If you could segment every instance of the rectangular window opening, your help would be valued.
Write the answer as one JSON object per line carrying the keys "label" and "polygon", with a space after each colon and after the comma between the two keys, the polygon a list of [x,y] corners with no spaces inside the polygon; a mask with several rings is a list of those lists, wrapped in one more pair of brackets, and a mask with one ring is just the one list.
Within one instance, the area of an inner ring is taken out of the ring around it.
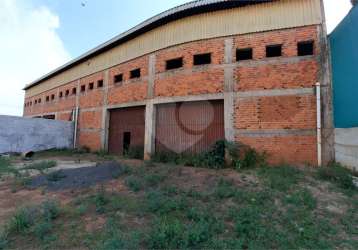
{"label": "rectangular window opening", "polygon": [[37,100],[35,100],[35,106],[37,104]]}
{"label": "rectangular window opening", "polygon": [[236,61],[251,60],[253,59],[253,49],[251,48],[247,48],[243,49],[237,49],[236,54]]}
{"label": "rectangular window opening", "polygon": [[49,96],[46,96],[46,102],[49,102],[50,98]]}
{"label": "rectangular window opening", "polygon": [[89,89],[92,90],[94,89],[94,83],[92,82],[90,83],[89,84]]}
{"label": "rectangular window opening", "polygon": [[302,56],[313,55],[314,53],[314,41],[305,41],[303,42],[298,42],[297,46],[297,50],[298,56]]}
{"label": "rectangular window opening", "polygon": [[65,96],[69,96],[70,91],[68,90],[66,90],[65,95]]}
{"label": "rectangular window opening", "polygon": [[98,80],[97,83],[97,88],[102,88],[103,86],[103,80]]}
{"label": "rectangular window opening", "polygon": [[62,90],[59,94],[59,97],[62,98],[63,97],[63,93]]}
{"label": "rectangular window opening", "polygon": [[55,99],[55,95],[53,93],[51,96],[51,100],[54,100]]}
{"label": "rectangular window opening", "polygon": [[85,84],[84,86],[83,84],[81,87],[81,92],[85,92],[86,88]]}
{"label": "rectangular window opening", "polygon": [[206,54],[202,54],[194,55],[194,65],[202,65],[211,64],[211,53],[204,53]]}
{"label": "rectangular window opening", "polygon": [[41,103],[42,100],[40,99],[42,98],[38,99],[38,103]]}
{"label": "rectangular window opening", "polygon": [[76,95],[77,91],[77,88],[73,88],[72,90],[72,94],[75,95]]}
{"label": "rectangular window opening", "polygon": [[130,71],[130,79],[139,78],[141,77],[141,69],[140,68]]}
{"label": "rectangular window opening", "polygon": [[168,60],[166,62],[166,70],[170,70],[179,68],[183,67],[183,58],[178,58],[174,59]]}
{"label": "rectangular window opening", "polygon": [[282,45],[270,45],[266,47],[266,57],[278,57],[282,56]]}
{"label": "rectangular window opening", "polygon": [[114,76],[114,83],[119,83],[123,81],[123,74],[118,74]]}

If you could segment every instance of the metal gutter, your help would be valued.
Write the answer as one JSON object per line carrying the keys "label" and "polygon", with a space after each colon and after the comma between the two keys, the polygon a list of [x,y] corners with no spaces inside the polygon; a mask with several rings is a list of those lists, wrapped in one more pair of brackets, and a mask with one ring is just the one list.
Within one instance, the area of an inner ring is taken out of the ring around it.
{"label": "metal gutter", "polygon": [[145,21],[131,29],[121,34],[98,46],[75,59],[54,70],[31,83],[25,86],[23,90],[27,90],[54,76],[59,74],[74,66],[79,64],[89,59],[110,49],[158,27],[173,21],[190,16],[208,12],[246,6],[249,5],[262,3],[275,1],[277,0],[198,0],[178,6],[155,16]]}

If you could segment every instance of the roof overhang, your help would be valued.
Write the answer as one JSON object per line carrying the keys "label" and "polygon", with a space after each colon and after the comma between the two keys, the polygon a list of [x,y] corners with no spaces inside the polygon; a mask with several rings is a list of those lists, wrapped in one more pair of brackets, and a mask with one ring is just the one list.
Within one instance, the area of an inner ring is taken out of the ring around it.
{"label": "roof overhang", "polygon": [[178,6],[155,16],[145,21],[131,29],[119,35],[74,59],[60,67],[25,86],[23,90],[27,90],[79,64],[88,60],[93,57],[111,49],[112,48],[124,43],[149,31],[173,21],[187,17],[208,12],[233,8],[262,3],[276,1],[278,0],[199,0]]}

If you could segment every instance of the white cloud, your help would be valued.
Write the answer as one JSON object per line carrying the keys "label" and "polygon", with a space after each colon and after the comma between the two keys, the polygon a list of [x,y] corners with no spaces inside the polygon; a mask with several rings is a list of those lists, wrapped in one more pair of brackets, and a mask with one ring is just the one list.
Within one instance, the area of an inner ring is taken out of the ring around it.
{"label": "white cloud", "polygon": [[324,0],[326,16],[327,30],[330,34],[333,30],[347,14],[351,8],[352,7],[351,2],[350,0]]}
{"label": "white cloud", "polygon": [[1,36],[0,43],[0,114],[15,115],[22,115],[24,93],[22,90],[23,87],[40,76],[61,65],[70,59],[70,55],[66,51],[60,38],[56,31],[60,24],[58,16],[45,7],[36,8],[22,0],[0,0],[0,32]]}

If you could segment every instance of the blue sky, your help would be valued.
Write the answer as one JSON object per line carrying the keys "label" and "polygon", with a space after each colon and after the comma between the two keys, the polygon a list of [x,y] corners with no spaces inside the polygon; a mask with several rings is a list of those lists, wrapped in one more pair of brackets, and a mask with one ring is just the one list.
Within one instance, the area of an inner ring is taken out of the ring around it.
{"label": "blue sky", "polygon": [[[148,0],[140,1],[130,0],[132,1],[124,0],[33,0],[34,6],[47,6],[50,10],[59,15],[61,22],[58,33],[62,40],[67,51],[73,56],[77,56],[87,51],[121,33],[133,27],[143,21],[170,8],[191,1],[189,0],[156,0],[152,1]],[[83,7],[82,3],[86,4]]]}
{"label": "blue sky", "polygon": [[[1,36],[0,43],[0,114],[21,116],[23,110],[24,86],[52,70],[77,57],[91,49],[147,19],[168,9],[190,1],[191,0],[0,0],[0,31]],[[327,24],[329,32],[337,25],[348,12],[351,7],[350,0],[324,0],[326,7]]]}

